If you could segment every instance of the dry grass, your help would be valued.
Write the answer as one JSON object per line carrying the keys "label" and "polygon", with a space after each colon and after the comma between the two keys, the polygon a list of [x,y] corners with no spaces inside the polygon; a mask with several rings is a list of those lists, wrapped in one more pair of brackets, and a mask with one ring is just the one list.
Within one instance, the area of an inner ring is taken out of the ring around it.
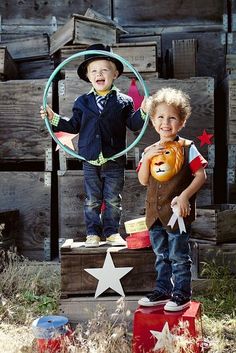
{"label": "dry grass", "polygon": [[[60,264],[36,263],[11,255],[5,265],[5,269],[0,274],[0,353],[37,353],[36,341],[33,336],[31,326],[34,319],[40,316],[58,314],[58,301],[60,294]],[[121,299],[117,303],[114,313],[109,315],[103,307],[98,307],[92,319],[84,323],[79,323],[70,338],[66,338],[63,346],[59,352],[64,353],[131,353],[132,332],[128,331],[130,320],[125,301]],[[203,304],[206,309],[202,319],[203,323],[204,337],[211,343],[209,353],[236,353],[236,331],[235,302],[232,293],[233,287],[224,283],[224,294],[221,287],[217,291],[217,286],[213,286],[214,291],[208,294],[209,298],[201,297],[205,300]],[[166,349],[165,353],[177,353],[181,351],[187,353],[190,341],[188,335],[184,335],[175,345],[175,349]],[[232,300],[231,305],[228,300]]]}

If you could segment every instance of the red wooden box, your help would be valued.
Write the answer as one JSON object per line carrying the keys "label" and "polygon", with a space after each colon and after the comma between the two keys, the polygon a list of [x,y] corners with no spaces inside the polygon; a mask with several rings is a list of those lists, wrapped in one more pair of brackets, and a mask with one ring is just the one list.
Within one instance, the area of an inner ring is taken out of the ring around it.
{"label": "red wooden box", "polygon": [[133,336],[132,353],[155,353],[155,346],[158,340],[150,331],[157,331],[161,333],[166,323],[168,323],[169,329],[171,335],[181,334],[181,328],[188,326],[187,327],[187,331],[189,339],[189,343],[194,353],[200,353],[201,351],[199,342],[202,340],[201,320],[201,304],[197,302],[191,302],[190,308],[177,312],[168,312],[163,310],[163,305],[152,307],[140,307],[135,311],[133,327]]}
{"label": "red wooden box", "polygon": [[139,232],[130,234],[126,239],[127,244],[127,248],[132,249],[134,249],[147,248],[151,246],[151,244],[148,230],[147,230]]}

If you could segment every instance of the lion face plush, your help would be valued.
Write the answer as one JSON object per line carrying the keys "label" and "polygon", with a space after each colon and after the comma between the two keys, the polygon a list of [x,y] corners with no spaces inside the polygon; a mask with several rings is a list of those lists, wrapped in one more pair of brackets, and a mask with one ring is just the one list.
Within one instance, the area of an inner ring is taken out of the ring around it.
{"label": "lion face plush", "polygon": [[161,182],[170,180],[171,178],[179,172],[183,164],[184,160],[184,156],[182,147],[179,142],[174,141],[170,141],[162,144],[164,149],[162,154],[157,156],[153,157],[150,164],[150,170],[152,177]]}

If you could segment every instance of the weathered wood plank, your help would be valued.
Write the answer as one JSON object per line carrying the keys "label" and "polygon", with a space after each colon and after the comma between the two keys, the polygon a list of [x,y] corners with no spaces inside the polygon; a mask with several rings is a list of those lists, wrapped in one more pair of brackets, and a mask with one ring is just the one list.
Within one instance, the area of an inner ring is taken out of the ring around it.
{"label": "weathered wood plank", "polygon": [[54,63],[52,59],[50,58],[41,58],[43,59],[29,60],[25,60],[19,61],[17,62],[20,80],[38,79],[42,79],[49,78],[52,73],[54,69]]}
{"label": "weathered wood plank", "polygon": [[10,209],[12,205],[19,210],[20,215],[19,224],[19,235],[17,238],[17,246],[19,250],[23,255],[27,255],[31,259],[44,260],[44,253],[43,246],[45,237],[50,237],[50,220],[51,186],[51,172],[1,172],[0,175],[1,182],[0,186],[1,190],[0,206],[0,210]]}
{"label": "weathered wood plank", "polygon": [[205,263],[210,264],[213,266],[222,266],[228,269],[231,274],[235,275],[236,273],[236,243],[223,244],[213,245],[215,244],[205,243],[198,243],[198,248],[199,270],[199,277],[206,277],[206,275],[203,275],[202,270],[204,269],[204,265]]}
{"label": "weathered wood plank", "polygon": [[[42,100],[44,89],[47,81],[45,80],[29,80],[0,82],[0,120],[1,124],[0,135],[1,144],[0,155],[0,161],[3,162],[9,160],[40,161],[44,161],[46,149],[51,147],[51,138],[44,123],[40,118],[39,111]],[[51,94],[49,89],[48,101],[50,104],[51,98]]]}
{"label": "weathered wood plank", "polygon": [[6,25],[7,23],[21,27],[28,24],[32,26],[33,22],[36,25],[44,25],[50,23],[52,16],[55,16],[57,20],[60,24],[63,23],[71,17],[71,14],[76,13],[85,14],[88,8],[101,12],[105,16],[111,16],[111,9],[110,0],[96,0],[96,3],[92,0],[80,1],[72,1],[65,6],[64,0],[58,0],[55,2],[47,2],[46,4],[44,0],[37,0],[36,5],[34,1],[30,0],[26,3],[17,3],[13,0],[7,0],[7,7],[5,2],[1,2],[0,6],[0,10],[2,18],[2,22]]}
{"label": "weathered wood plank", "polygon": [[197,217],[195,221],[192,225],[192,238],[200,239],[204,239],[212,241],[216,243],[221,243],[232,242],[236,241],[236,234],[235,230],[236,226],[236,205],[224,204],[217,205],[212,205],[207,208],[197,208]]}
{"label": "weathered wood plank", "polygon": [[146,1],[145,6],[142,0],[137,0],[134,7],[132,0],[126,1],[125,6],[122,0],[115,0],[114,13],[114,17],[122,26],[141,25],[149,24],[149,25],[158,23],[167,26],[175,24],[180,24],[184,25],[191,24],[208,23],[208,25],[215,24],[222,24],[222,15],[224,12],[224,3],[220,0],[215,1],[213,0],[203,1],[205,0],[199,0],[198,5],[192,0],[185,1],[184,3],[179,0],[175,1],[168,0],[164,2],[162,1]]}
{"label": "weathered wood plank", "polygon": [[18,40],[13,40],[3,43],[7,48],[10,54],[14,60],[37,58],[44,57],[49,55],[49,45],[48,36],[46,35],[42,35],[38,36],[21,38],[16,39]]}

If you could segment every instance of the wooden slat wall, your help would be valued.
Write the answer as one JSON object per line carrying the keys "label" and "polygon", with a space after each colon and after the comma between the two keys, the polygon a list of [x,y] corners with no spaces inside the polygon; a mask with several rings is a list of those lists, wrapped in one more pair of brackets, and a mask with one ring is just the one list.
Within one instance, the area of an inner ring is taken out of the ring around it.
{"label": "wooden slat wall", "polygon": [[[0,161],[3,162],[8,160],[35,161],[44,161],[46,149],[51,147],[51,138],[44,123],[41,119],[39,113],[40,105],[42,105],[42,100],[44,89],[47,81],[45,80],[29,80],[0,82],[0,121],[1,125],[0,134],[1,145],[0,154]],[[48,101],[50,103],[50,92],[49,90]]]}
{"label": "wooden slat wall", "polygon": [[114,0],[114,18],[123,26],[138,26],[147,24],[168,26],[173,25],[183,25],[187,23],[202,24],[211,24],[215,23],[222,24],[222,16],[224,9],[224,2],[220,0],[215,1],[213,0],[199,0],[197,3],[191,0],[185,1],[178,0],[174,1],[170,0],[163,1],[159,0],[155,1],[149,0],[145,1],[145,6],[142,0],[135,1],[135,7],[132,0],[127,0],[125,3],[121,0]]}
{"label": "wooden slat wall", "polygon": [[15,209],[19,209],[19,237],[16,241],[18,248],[24,255],[36,260],[44,260],[44,254],[43,243],[45,237],[50,237],[51,232],[50,227],[50,214],[51,192],[51,172],[14,172],[0,172],[0,177],[1,181],[0,186],[0,210],[12,209],[13,204]]}

